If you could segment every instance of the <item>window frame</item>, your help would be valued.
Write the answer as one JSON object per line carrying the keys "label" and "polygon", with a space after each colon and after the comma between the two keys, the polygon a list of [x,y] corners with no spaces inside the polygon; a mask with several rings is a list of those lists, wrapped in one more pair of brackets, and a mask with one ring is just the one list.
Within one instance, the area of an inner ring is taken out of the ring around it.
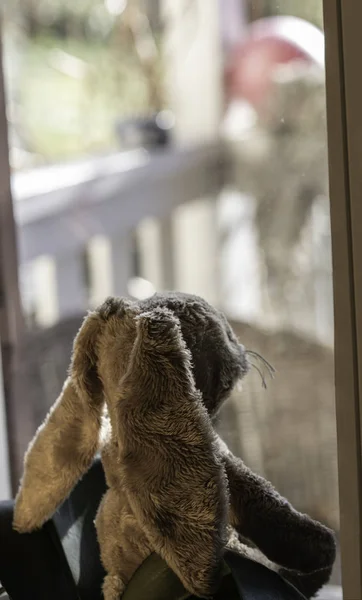
{"label": "window frame", "polygon": [[7,430],[2,437],[8,440],[8,450],[9,458],[2,459],[9,462],[8,467],[12,490],[15,491],[18,483],[10,466],[14,463],[14,455],[17,426],[17,420],[19,413],[11,402],[12,392],[11,386],[13,366],[23,327],[18,271],[18,257],[15,220],[12,199],[9,158],[8,127],[6,112],[6,100],[4,80],[2,34],[2,20],[0,15],[0,351],[0,368],[2,372],[0,383],[2,387],[0,391],[1,414],[5,414],[5,419]]}
{"label": "window frame", "polygon": [[339,486],[340,496],[340,533],[344,600],[362,600],[362,495],[361,422],[362,400],[362,205],[359,197],[362,183],[362,171],[358,167],[358,159],[362,154],[362,85],[359,79],[359,58],[362,54],[362,38],[359,28],[362,22],[362,4],[346,0],[324,0],[324,21],[326,52],[326,82],[330,195],[334,301],[335,339],[335,375]]}

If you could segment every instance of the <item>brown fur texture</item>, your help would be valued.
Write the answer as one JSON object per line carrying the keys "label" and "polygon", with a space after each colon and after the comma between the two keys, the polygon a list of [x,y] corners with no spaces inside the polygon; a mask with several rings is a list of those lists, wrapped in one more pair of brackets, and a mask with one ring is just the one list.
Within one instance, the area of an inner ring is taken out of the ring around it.
{"label": "brown fur texture", "polygon": [[[105,600],[117,600],[137,568],[152,551],[160,554],[190,592],[200,597],[209,597],[217,590],[223,553],[227,545],[235,545],[235,532],[249,539],[269,560],[287,569],[283,575],[297,581],[300,573],[307,574],[305,588],[311,596],[328,578],[335,556],[334,536],[328,529],[294,510],[267,482],[250,471],[241,461],[233,456],[214,430],[212,419],[235,385],[248,371],[247,355],[222,314],[198,297],[172,293],[157,294],[141,303],[111,298],[86,318],[75,340],[70,372],[62,393],[37,433],[26,454],[24,474],[16,500],[14,526],[21,533],[41,526],[55,511],[90,465],[96,453],[100,450],[109,488],[102,501],[96,520],[96,525],[102,560],[107,573],[103,589]],[[316,571],[322,574],[314,586]]]}

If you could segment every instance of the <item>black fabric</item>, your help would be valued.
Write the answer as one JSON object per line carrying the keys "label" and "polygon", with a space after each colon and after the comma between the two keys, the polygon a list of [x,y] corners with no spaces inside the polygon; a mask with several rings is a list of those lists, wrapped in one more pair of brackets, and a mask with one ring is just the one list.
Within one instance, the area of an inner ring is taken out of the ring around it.
{"label": "black fabric", "polygon": [[100,560],[99,547],[94,522],[95,516],[102,497],[106,490],[106,483],[103,468],[100,460],[96,459],[91,469],[78,484],[74,489],[71,495],[63,504],[54,516],[53,521],[61,542],[81,598],[85,600],[98,600],[101,596],[101,586],[105,573]]}
{"label": "black fabric", "polygon": [[12,600],[80,600],[77,591],[54,526],[52,522],[47,523],[41,530],[28,534],[19,534],[12,529],[13,509],[13,502],[1,502],[0,507],[0,581]]}
{"label": "black fabric", "polygon": [[[102,600],[101,587],[104,571],[100,561],[99,550],[94,523],[97,508],[106,488],[102,465],[98,458],[90,470],[84,477],[50,522],[46,523],[41,530],[30,534],[19,534],[12,529],[13,504],[10,502],[0,503],[0,580],[10,596],[12,600]],[[303,600],[303,596],[295,589],[275,573],[260,565],[245,559],[231,552],[226,552],[225,560],[231,573],[225,577],[215,600]],[[163,600],[178,600],[186,597],[179,585],[173,584],[171,595],[165,594],[165,577],[167,577],[167,568],[160,559],[151,557],[138,570],[126,592],[127,600],[148,600],[152,598],[160,600],[155,593],[158,582],[163,582],[160,588]],[[153,568],[149,569],[152,564],[157,566]]]}
{"label": "black fabric", "polygon": [[[225,555],[225,574],[218,593],[214,596],[214,600],[306,600],[299,592],[278,575],[259,564],[244,558],[228,550]],[[125,592],[122,600],[197,600],[196,596],[191,596],[184,588],[176,576],[167,566],[161,558],[154,554],[146,559],[136,572]]]}
{"label": "black fabric", "polygon": [[259,564],[241,557],[233,552],[226,552],[225,559],[232,573],[233,578],[239,592],[239,597],[245,600],[305,600],[304,596],[295,588],[284,580],[276,573]]}

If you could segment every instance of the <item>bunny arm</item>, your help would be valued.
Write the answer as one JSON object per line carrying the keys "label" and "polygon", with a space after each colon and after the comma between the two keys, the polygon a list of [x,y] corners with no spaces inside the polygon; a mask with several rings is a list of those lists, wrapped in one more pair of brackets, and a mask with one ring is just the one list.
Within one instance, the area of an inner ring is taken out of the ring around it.
{"label": "bunny arm", "polygon": [[303,573],[310,573],[321,570],[326,570],[326,579],[334,563],[336,554],[336,546],[334,534],[331,530],[307,516],[296,511],[287,500],[279,495],[270,482],[255,474],[245,465],[241,459],[235,457],[220,439],[220,451],[225,467],[229,483],[231,518],[231,522],[239,534],[247,538],[257,546],[269,560],[287,569]]}
{"label": "bunny arm", "polygon": [[13,527],[20,532],[27,532],[41,527],[44,522],[50,518],[60,504],[68,495],[78,480],[89,468],[97,450],[101,416],[101,407],[93,407],[85,401],[81,401],[72,379],[68,379],[65,383],[61,394],[49,413],[44,422],[39,428],[25,456],[23,476],[15,502]]}

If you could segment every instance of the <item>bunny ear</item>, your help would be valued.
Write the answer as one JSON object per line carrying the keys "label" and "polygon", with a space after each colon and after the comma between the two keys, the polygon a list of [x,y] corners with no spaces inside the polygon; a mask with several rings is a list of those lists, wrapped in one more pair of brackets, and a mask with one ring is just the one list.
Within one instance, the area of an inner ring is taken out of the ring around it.
{"label": "bunny ear", "polygon": [[69,378],[65,382],[62,392],[37,432],[26,453],[24,465],[24,473],[16,499],[13,527],[21,532],[30,531],[41,526],[53,513],[70,492],[77,481],[88,469],[97,450],[103,405],[102,385],[97,375],[96,359],[96,341],[102,329],[104,321],[100,312],[93,312],[86,318],[75,340]]}
{"label": "bunny ear", "polygon": [[182,338],[179,321],[169,310],[159,308],[137,317],[137,333],[126,374],[122,380],[120,396],[117,402],[117,423],[124,484],[128,498],[138,520],[156,552],[162,557],[178,576],[187,590],[199,596],[211,595],[217,586],[223,552],[226,542],[226,522],[228,506],[226,478],[223,467],[216,455],[214,445],[214,431],[193,380],[189,353]]}

